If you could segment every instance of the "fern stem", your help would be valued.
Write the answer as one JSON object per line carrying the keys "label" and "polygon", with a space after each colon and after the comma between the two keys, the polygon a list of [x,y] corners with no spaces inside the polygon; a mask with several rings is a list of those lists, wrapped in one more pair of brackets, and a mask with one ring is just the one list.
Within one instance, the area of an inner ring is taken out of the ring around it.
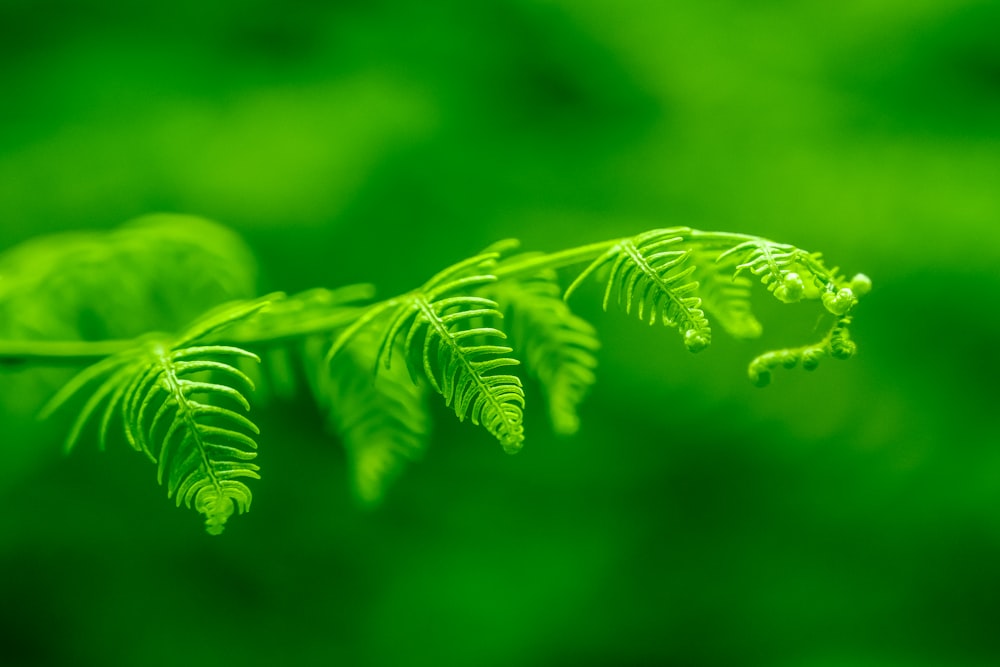
{"label": "fern stem", "polygon": [[[76,365],[107,357],[138,345],[138,338],[130,340],[80,341],[0,341],[0,367],[31,363]],[[371,311],[405,295],[399,296],[357,308],[344,308],[331,313],[329,317],[317,318],[275,329],[248,327],[228,331],[224,337],[226,342],[249,347],[274,345],[311,335],[327,333],[348,325]],[[530,277],[547,270],[554,270],[593,261],[630,237],[599,242],[549,253],[531,254],[498,264],[492,271],[497,280],[504,280]],[[683,234],[701,244],[725,248],[749,241],[761,241],[759,237],[744,234],[721,232],[707,232],[683,228]]]}
{"label": "fern stem", "polygon": [[[0,367],[36,363],[48,365],[76,365],[93,362],[136,347],[140,338],[130,339],[114,339],[98,341],[50,341],[0,340]],[[227,332],[222,338],[228,343],[244,346],[261,346],[278,344],[291,340],[336,329],[356,320],[367,308],[339,311],[326,318],[312,320],[301,325],[288,327],[278,331],[265,331],[258,333],[251,330]],[[213,336],[206,341],[213,341],[217,338]]]}
{"label": "fern stem", "polygon": [[[107,357],[136,346],[137,339],[125,340],[83,341],[0,341],[0,366],[32,363],[76,365]],[[244,346],[260,346],[276,344],[290,340],[337,329],[354,321],[382,301],[361,308],[340,310],[327,318],[314,319],[297,326],[290,326],[279,331],[267,331],[255,332],[251,329],[230,331],[225,337],[227,342]],[[566,267],[592,260],[620,241],[616,239],[542,255],[528,257],[497,267],[495,274],[498,279],[508,279],[534,275],[541,271]]]}
{"label": "fern stem", "polygon": [[123,340],[79,341],[48,341],[0,340],[0,365],[16,365],[37,362],[53,365],[61,364],[74,365],[108,357],[112,355],[135,347],[137,343],[135,339]]}
{"label": "fern stem", "polygon": [[592,261],[625,239],[614,239],[609,241],[600,242],[556,252],[529,256],[499,265],[492,273],[500,280],[533,276],[542,271],[561,268]]}
{"label": "fern stem", "polygon": [[378,304],[372,304],[367,306],[348,309],[339,309],[328,317],[318,318],[276,331],[263,331],[258,333],[251,330],[244,331],[236,331],[224,337],[227,342],[247,347],[275,345],[311,335],[327,333],[351,323],[356,320],[373,306]]}

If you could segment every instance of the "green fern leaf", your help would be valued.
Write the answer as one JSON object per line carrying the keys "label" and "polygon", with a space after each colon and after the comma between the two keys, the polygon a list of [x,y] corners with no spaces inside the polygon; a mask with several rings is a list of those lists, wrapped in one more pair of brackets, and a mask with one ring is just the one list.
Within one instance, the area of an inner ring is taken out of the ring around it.
{"label": "green fern leaf", "polygon": [[[205,515],[207,532],[218,535],[234,509],[241,513],[249,509],[252,494],[242,478],[259,479],[258,466],[250,462],[256,455],[257,445],[252,436],[259,433],[257,427],[235,407],[248,411],[250,407],[242,389],[254,389],[249,378],[230,364],[203,357],[240,356],[256,359],[256,355],[240,349],[221,346],[202,346],[177,349],[155,348],[153,352],[155,360],[142,375],[136,375],[124,395],[126,433],[133,445],[158,461],[157,478],[160,484],[166,483],[168,496]],[[235,382],[224,384],[216,375],[224,375]]]}
{"label": "green fern leaf", "polygon": [[343,332],[332,345],[326,359],[332,360],[361,329],[384,317],[386,322],[376,361],[387,368],[391,365],[392,351],[398,340],[402,340],[411,376],[415,380],[422,375],[433,390],[441,395],[461,421],[469,417],[473,424],[481,425],[498,440],[508,453],[518,452],[523,444],[523,418],[524,394],[521,379],[514,375],[494,373],[500,368],[518,365],[518,361],[508,356],[513,348],[502,344],[507,335],[495,327],[477,326],[477,320],[502,317],[497,302],[467,294],[497,279],[489,270],[495,266],[498,252],[482,253],[458,263],[437,274],[419,289],[374,307]]}
{"label": "green fern leaf", "polygon": [[[511,341],[524,356],[527,372],[537,379],[545,395],[553,428],[558,434],[567,435],[575,434],[579,428],[578,408],[596,380],[594,372],[597,362],[594,353],[600,346],[593,325],[572,313],[562,298],[555,271],[547,271],[531,278],[520,280],[506,280],[488,284],[479,293],[500,303]],[[521,260],[526,256],[522,255],[509,260]]]}
{"label": "green fern leaf", "polygon": [[250,462],[255,458],[257,426],[243,414],[251,408],[244,392],[254,387],[247,375],[224,359],[243,358],[259,360],[255,354],[234,346],[210,344],[212,336],[257,314],[279,295],[256,300],[224,305],[207,314],[174,339],[150,337],[134,347],[85,369],[53,397],[41,413],[44,418],[93,381],[102,381],[85,403],[67,438],[67,449],[75,444],[89,418],[103,405],[99,436],[102,449],[106,442],[111,422],[119,417],[128,443],[156,463],[158,481],[167,486],[168,496],[205,515],[207,532],[218,535],[232,513],[248,511],[252,495],[243,478],[259,478],[258,466]]}
{"label": "green fern leaf", "polygon": [[610,265],[610,272],[607,278],[603,306],[606,311],[614,293],[617,302],[629,315],[635,310],[640,320],[648,320],[651,325],[660,320],[667,326],[676,328],[682,333],[686,347],[693,352],[704,350],[711,343],[711,329],[701,305],[701,299],[697,296],[698,282],[691,278],[697,267],[692,261],[693,249],[684,246],[692,231],[687,228],[672,228],[647,232],[619,242],[591,263],[570,286],[565,295],[566,300],[584,280],[600,268]]}
{"label": "green fern leaf", "polygon": [[785,303],[794,303],[806,296],[807,282],[803,275],[809,273],[803,261],[809,254],[793,245],[772,242],[766,239],[756,238],[737,245],[719,255],[718,262],[733,258],[737,263],[733,277],[745,270],[759,277],[762,283],[776,298]]}
{"label": "green fern leaf", "polygon": [[347,452],[355,497],[364,505],[373,506],[381,501],[388,487],[410,461],[418,460],[426,448],[430,428],[426,402],[426,385],[422,382],[412,382],[407,369],[401,364],[379,369],[374,377],[370,371],[375,364],[378,347],[377,331],[372,329],[359,335],[330,365],[321,364],[323,340],[313,339],[307,346],[306,358],[318,360],[312,367],[326,371],[313,374],[311,379],[314,396],[325,413],[331,428],[340,438]]}

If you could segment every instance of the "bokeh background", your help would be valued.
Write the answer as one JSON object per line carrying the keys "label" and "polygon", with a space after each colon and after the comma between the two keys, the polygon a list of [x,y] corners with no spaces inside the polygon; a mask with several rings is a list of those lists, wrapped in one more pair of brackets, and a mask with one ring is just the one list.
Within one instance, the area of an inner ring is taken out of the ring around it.
{"label": "bokeh background", "polygon": [[753,344],[717,338],[710,351],[691,357],[673,332],[649,330],[617,313],[600,314],[596,289],[583,292],[575,304],[602,332],[601,375],[576,438],[553,437],[536,400],[524,453],[508,458],[485,434],[438,411],[432,447],[373,512],[352,503],[343,454],[305,400],[287,400],[259,408],[264,472],[251,514],[234,519],[221,539],[204,535],[198,515],[173,508],[147,462],[122,447],[102,454],[88,441],[66,458],[59,447],[66,420],[37,424],[31,415],[47,396],[8,391],[36,369],[4,369],[0,464],[0,663],[7,665],[592,665],[958,667],[1000,664],[1000,439],[996,422],[1000,209],[1000,4],[989,0],[849,0],[835,3],[540,0],[280,2],[270,0],[150,3],[6,0],[0,1],[0,250],[56,230],[107,229],[150,210],[192,213],[220,221],[241,233],[258,256],[261,291],[374,281],[385,295],[408,287],[499,238],[520,237],[528,247],[547,251],[673,224],[754,233],[824,252],[832,263],[871,275],[876,287],[856,311],[857,358],[807,373],[780,373],[765,391],[746,382],[745,362],[764,348],[811,339],[812,311],[765,307],[772,334]]}

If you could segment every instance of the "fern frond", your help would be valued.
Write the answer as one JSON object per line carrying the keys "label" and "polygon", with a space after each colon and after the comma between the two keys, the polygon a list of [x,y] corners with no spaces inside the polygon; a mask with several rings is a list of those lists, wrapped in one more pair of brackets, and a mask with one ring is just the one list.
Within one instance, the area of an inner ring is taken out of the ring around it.
{"label": "fern frond", "polygon": [[502,319],[497,302],[468,294],[497,279],[490,271],[495,265],[499,253],[486,252],[459,262],[438,273],[419,289],[375,306],[337,338],[326,358],[332,360],[360,330],[382,319],[386,320],[375,364],[390,368],[396,342],[401,340],[407,359],[407,366],[414,381],[423,376],[433,390],[441,395],[460,420],[468,418],[476,425],[481,425],[498,440],[508,453],[515,453],[522,448],[524,395],[521,379],[514,375],[494,373],[500,368],[518,365],[519,361],[508,356],[513,350],[502,343],[507,336],[497,328],[479,325],[482,319]]}
{"label": "fern frond", "polygon": [[734,278],[746,271],[758,277],[760,281],[776,298],[784,303],[795,303],[805,298],[817,298],[821,292],[831,290],[841,279],[837,274],[837,269],[827,269],[822,261],[820,253],[810,253],[791,244],[778,243],[762,238],[755,237],[730,248],[718,256],[717,262],[734,264]]}
{"label": "fern frond", "polygon": [[111,422],[120,418],[128,444],[157,464],[157,481],[166,485],[168,496],[205,515],[207,532],[218,535],[234,511],[242,513],[249,509],[252,494],[242,478],[259,478],[257,465],[249,462],[255,458],[257,426],[243,414],[251,408],[244,392],[254,390],[251,379],[228,361],[234,358],[260,359],[253,353],[238,347],[211,343],[211,337],[255,315],[280,294],[256,300],[232,303],[215,309],[173,339],[153,336],[134,347],[86,368],[49,401],[41,416],[47,416],[92,382],[102,380],[86,402],[67,437],[67,447],[73,447],[87,421],[103,404],[99,435],[101,447],[105,445]]}
{"label": "fern frond", "polygon": [[597,362],[594,352],[600,347],[595,329],[590,323],[573,314],[561,296],[561,291],[554,271],[546,271],[526,279],[501,281],[482,288],[479,293],[500,303],[512,344],[524,355],[526,372],[538,380],[546,399],[553,428],[559,434],[570,435],[579,430],[578,408],[596,380],[594,372]]}
{"label": "fern frond", "polygon": [[701,305],[701,299],[695,295],[699,284],[691,277],[697,267],[691,262],[693,249],[684,246],[692,231],[687,228],[671,228],[648,232],[620,241],[591,263],[570,286],[565,295],[567,299],[584,280],[600,268],[610,264],[610,272],[607,278],[603,306],[606,311],[614,293],[617,302],[629,315],[635,310],[640,320],[648,320],[651,325],[659,320],[669,327],[675,327],[682,333],[686,347],[694,353],[705,349],[711,343],[711,329]]}
{"label": "fern frond", "polygon": [[759,277],[761,281],[774,296],[784,303],[793,303],[802,299],[806,286],[801,272],[805,270],[802,259],[808,254],[793,245],[776,243],[765,239],[755,238],[735,246],[722,253],[716,260],[722,262],[730,258],[736,261],[734,278],[745,270]]}
{"label": "fern frond", "polygon": [[257,444],[253,438],[260,430],[232,405],[248,412],[249,404],[241,389],[218,381],[194,379],[207,370],[241,379],[245,389],[253,390],[250,380],[231,365],[221,362],[198,361],[205,354],[257,357],[243,350],[209,346],[205,347],[157,351],[156,371],[144,382],[134,383],[126,393],[127,424],[141,447],[158,461],[157,479],[160,484],[166,483],[168,496],[205,515],[207,532],[219,535],[234,510],[242,513],[249,509],[252,493],[242,478],[259,479],[258,466],[250,462],[256,457]]}
{"label": "fern frond", "polygon": [[735,261],[735,276],[746,270],[759,277],[761,281],[774,296],[784,303],[794,303],[804,299],[820,299],[827,311],[838,317],[845,315],[856,305],[858,298],[870,290],[870,280],[862,274],[857,275],[849,281],[845,280],[838,267],[828,268],[823,261],[821,252],[809,252],[792,245],[778,243],[765,239],[755,237],[736,245],[719,255],[718,262]]}
{"label": "fern frond", "polygon": [[320,371],[311,375],[313,393],[331,428],[340,438],[347,452],[354,494],[362,504],[373,506],[380,502],[389,486],[410,461],[418,460],[425,450],[430,429],[426,401],[426,387],[424,382],[412,382],[407,369],[401,363],[388,368],[379,368],[376,377],[371,374],[378,348],[377,331],[372,329],[359,336],[329,365],[321,363],[323,356],[322,341],[315,339],[309,343],[306,356],[316,361],[310,366]]}

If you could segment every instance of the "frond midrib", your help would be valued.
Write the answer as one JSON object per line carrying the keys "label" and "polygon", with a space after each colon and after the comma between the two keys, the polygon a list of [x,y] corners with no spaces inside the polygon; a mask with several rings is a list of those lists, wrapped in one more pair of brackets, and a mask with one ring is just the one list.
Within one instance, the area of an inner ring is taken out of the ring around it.
{"label": "frond midrib", "polygon": [[[202,463],[201,467],[209,479],[219,499],[225,497],[224,489],[213,468],[213,460],[209,457],[208,450],[202,438],[198,423],[195,418],[197,411],[191,408],[190,403],[181,386],[181,381],[175,372],[173,360],[162,345],[157,347],[156,354],[162,368],[167,391],[174,399],[177,411],[186,424],[188,433],[191,435],[198,450]],[[160,457],[165,455],[165,449],[168,443],[164,442],[159,453]],[[188,439],[182,438],[179,447]]]}

